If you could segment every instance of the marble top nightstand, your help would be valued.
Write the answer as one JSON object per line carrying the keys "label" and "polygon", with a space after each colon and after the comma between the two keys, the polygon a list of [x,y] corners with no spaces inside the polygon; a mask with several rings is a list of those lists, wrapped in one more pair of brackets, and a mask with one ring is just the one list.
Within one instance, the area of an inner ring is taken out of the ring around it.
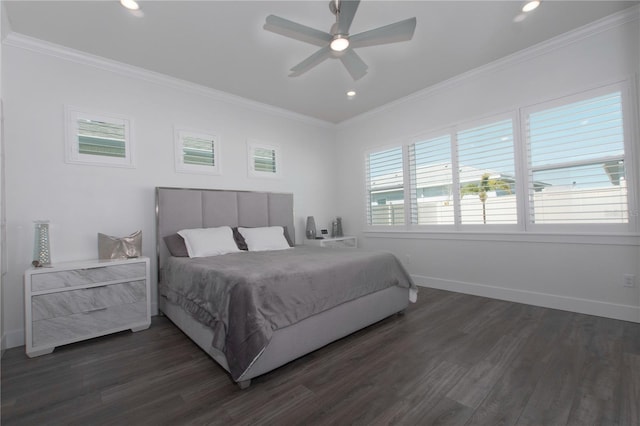
{"label": "marble top nightstand", "polygon": [[150,280],[149,259],[145,257],[120,260],[100,260],[60,263],[51,267],[33,268],[26,271],[24,276],[25,296],[25,330],[26,352],[29,358],[50,353],[58,346],[129,329],[136,331],[148,328],[150,324]]}

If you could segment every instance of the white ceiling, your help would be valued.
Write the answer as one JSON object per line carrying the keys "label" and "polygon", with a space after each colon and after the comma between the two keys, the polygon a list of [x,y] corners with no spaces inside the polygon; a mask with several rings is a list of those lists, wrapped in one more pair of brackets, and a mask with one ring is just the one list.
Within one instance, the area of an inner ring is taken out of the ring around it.
{"label": "white ceiling", "polygon": [[[12,31],[157,72],[333,123],[338,123],[467,71],[634,5],[638,1],[545,1],[522,22],[513,22],[525,1],[384,1],[362,0],[350,30],[354,34],[415,16],[418,24],[412,41],[395,44],[361,48],[356,51],[369,66],[368,74],[355,83],[338,60],[329,59],[300,77],[290,78],[287,70],[318,50],[315,46],[262,30],[266,15],[273,14],[328,32],[335,19],[328,9],[329,1],[142,1],[142,13],[132,13],[113,1],[3,1]],[[352,88],[359,94],[353,99],[347,99],[345,92]]]}

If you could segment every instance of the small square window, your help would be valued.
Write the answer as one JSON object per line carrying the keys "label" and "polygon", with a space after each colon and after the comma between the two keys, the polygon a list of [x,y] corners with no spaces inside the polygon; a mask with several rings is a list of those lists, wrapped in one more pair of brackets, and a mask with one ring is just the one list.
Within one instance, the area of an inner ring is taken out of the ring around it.
{"label": "small square window", "polygon": [[267,144],[254,140],[248,140],[248,153],[249,175],[251,177],[274,177],[278,178],[282,176],[281,155],[280,147],[276,145]]}
{"label": "small square window", "polygon": [[125,167],[135,167],[133,155],[132,120],[128,118],[113,114],[104,114],[85,112],[77,108],[67,106],[66,111],[66,161],[70,163]]}
{"label": "small square window", "polygon": [[180,172],[195,173],[220,174],[220,168],[219,151],[220,141],[218,136],[207,133],[180,129],[176,129],[175,134],[175,161],[176,171]]}

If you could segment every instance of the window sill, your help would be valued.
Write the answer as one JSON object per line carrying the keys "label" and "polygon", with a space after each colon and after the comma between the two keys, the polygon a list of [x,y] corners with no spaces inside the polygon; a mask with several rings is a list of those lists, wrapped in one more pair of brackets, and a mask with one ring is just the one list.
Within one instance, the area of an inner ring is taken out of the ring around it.
{"label": "window sill", "polygon": [[392,229],[376,230],[367,229],[363,233],[364,238],[420,239],[427,240],[473,241],[511,242],[526,243],[545,243],[568,244],[609,245],[626,246],[640,246],[640,234],[636,233],[581,233],[519,232],[441,231],[409,230]]}

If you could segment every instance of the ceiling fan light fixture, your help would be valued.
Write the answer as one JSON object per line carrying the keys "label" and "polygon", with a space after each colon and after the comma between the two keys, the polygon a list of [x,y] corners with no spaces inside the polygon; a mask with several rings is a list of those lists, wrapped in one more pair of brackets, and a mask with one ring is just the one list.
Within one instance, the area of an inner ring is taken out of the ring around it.
{"label": "ceiling fan light fixture", "polygon": [[337,52],[341,52],[345,50],[349,47],[349,41],[347,37],[339,34],[336,34],[330,43],[330,49]]}
{"label": "ceiling fan light fixture", "polygon": [[538,0],[532,0],[534,1],[530,1],[525,4],[522,9],[523,12],[528,12],[532,11],[537,8],[540,4],[540,1]]}
{"label": "ceiling fan light fixture", "polygon": [[120,4],[124,7],[130,10],[139,10],[140,7],[138,3],[134,0],[120,0]]}

